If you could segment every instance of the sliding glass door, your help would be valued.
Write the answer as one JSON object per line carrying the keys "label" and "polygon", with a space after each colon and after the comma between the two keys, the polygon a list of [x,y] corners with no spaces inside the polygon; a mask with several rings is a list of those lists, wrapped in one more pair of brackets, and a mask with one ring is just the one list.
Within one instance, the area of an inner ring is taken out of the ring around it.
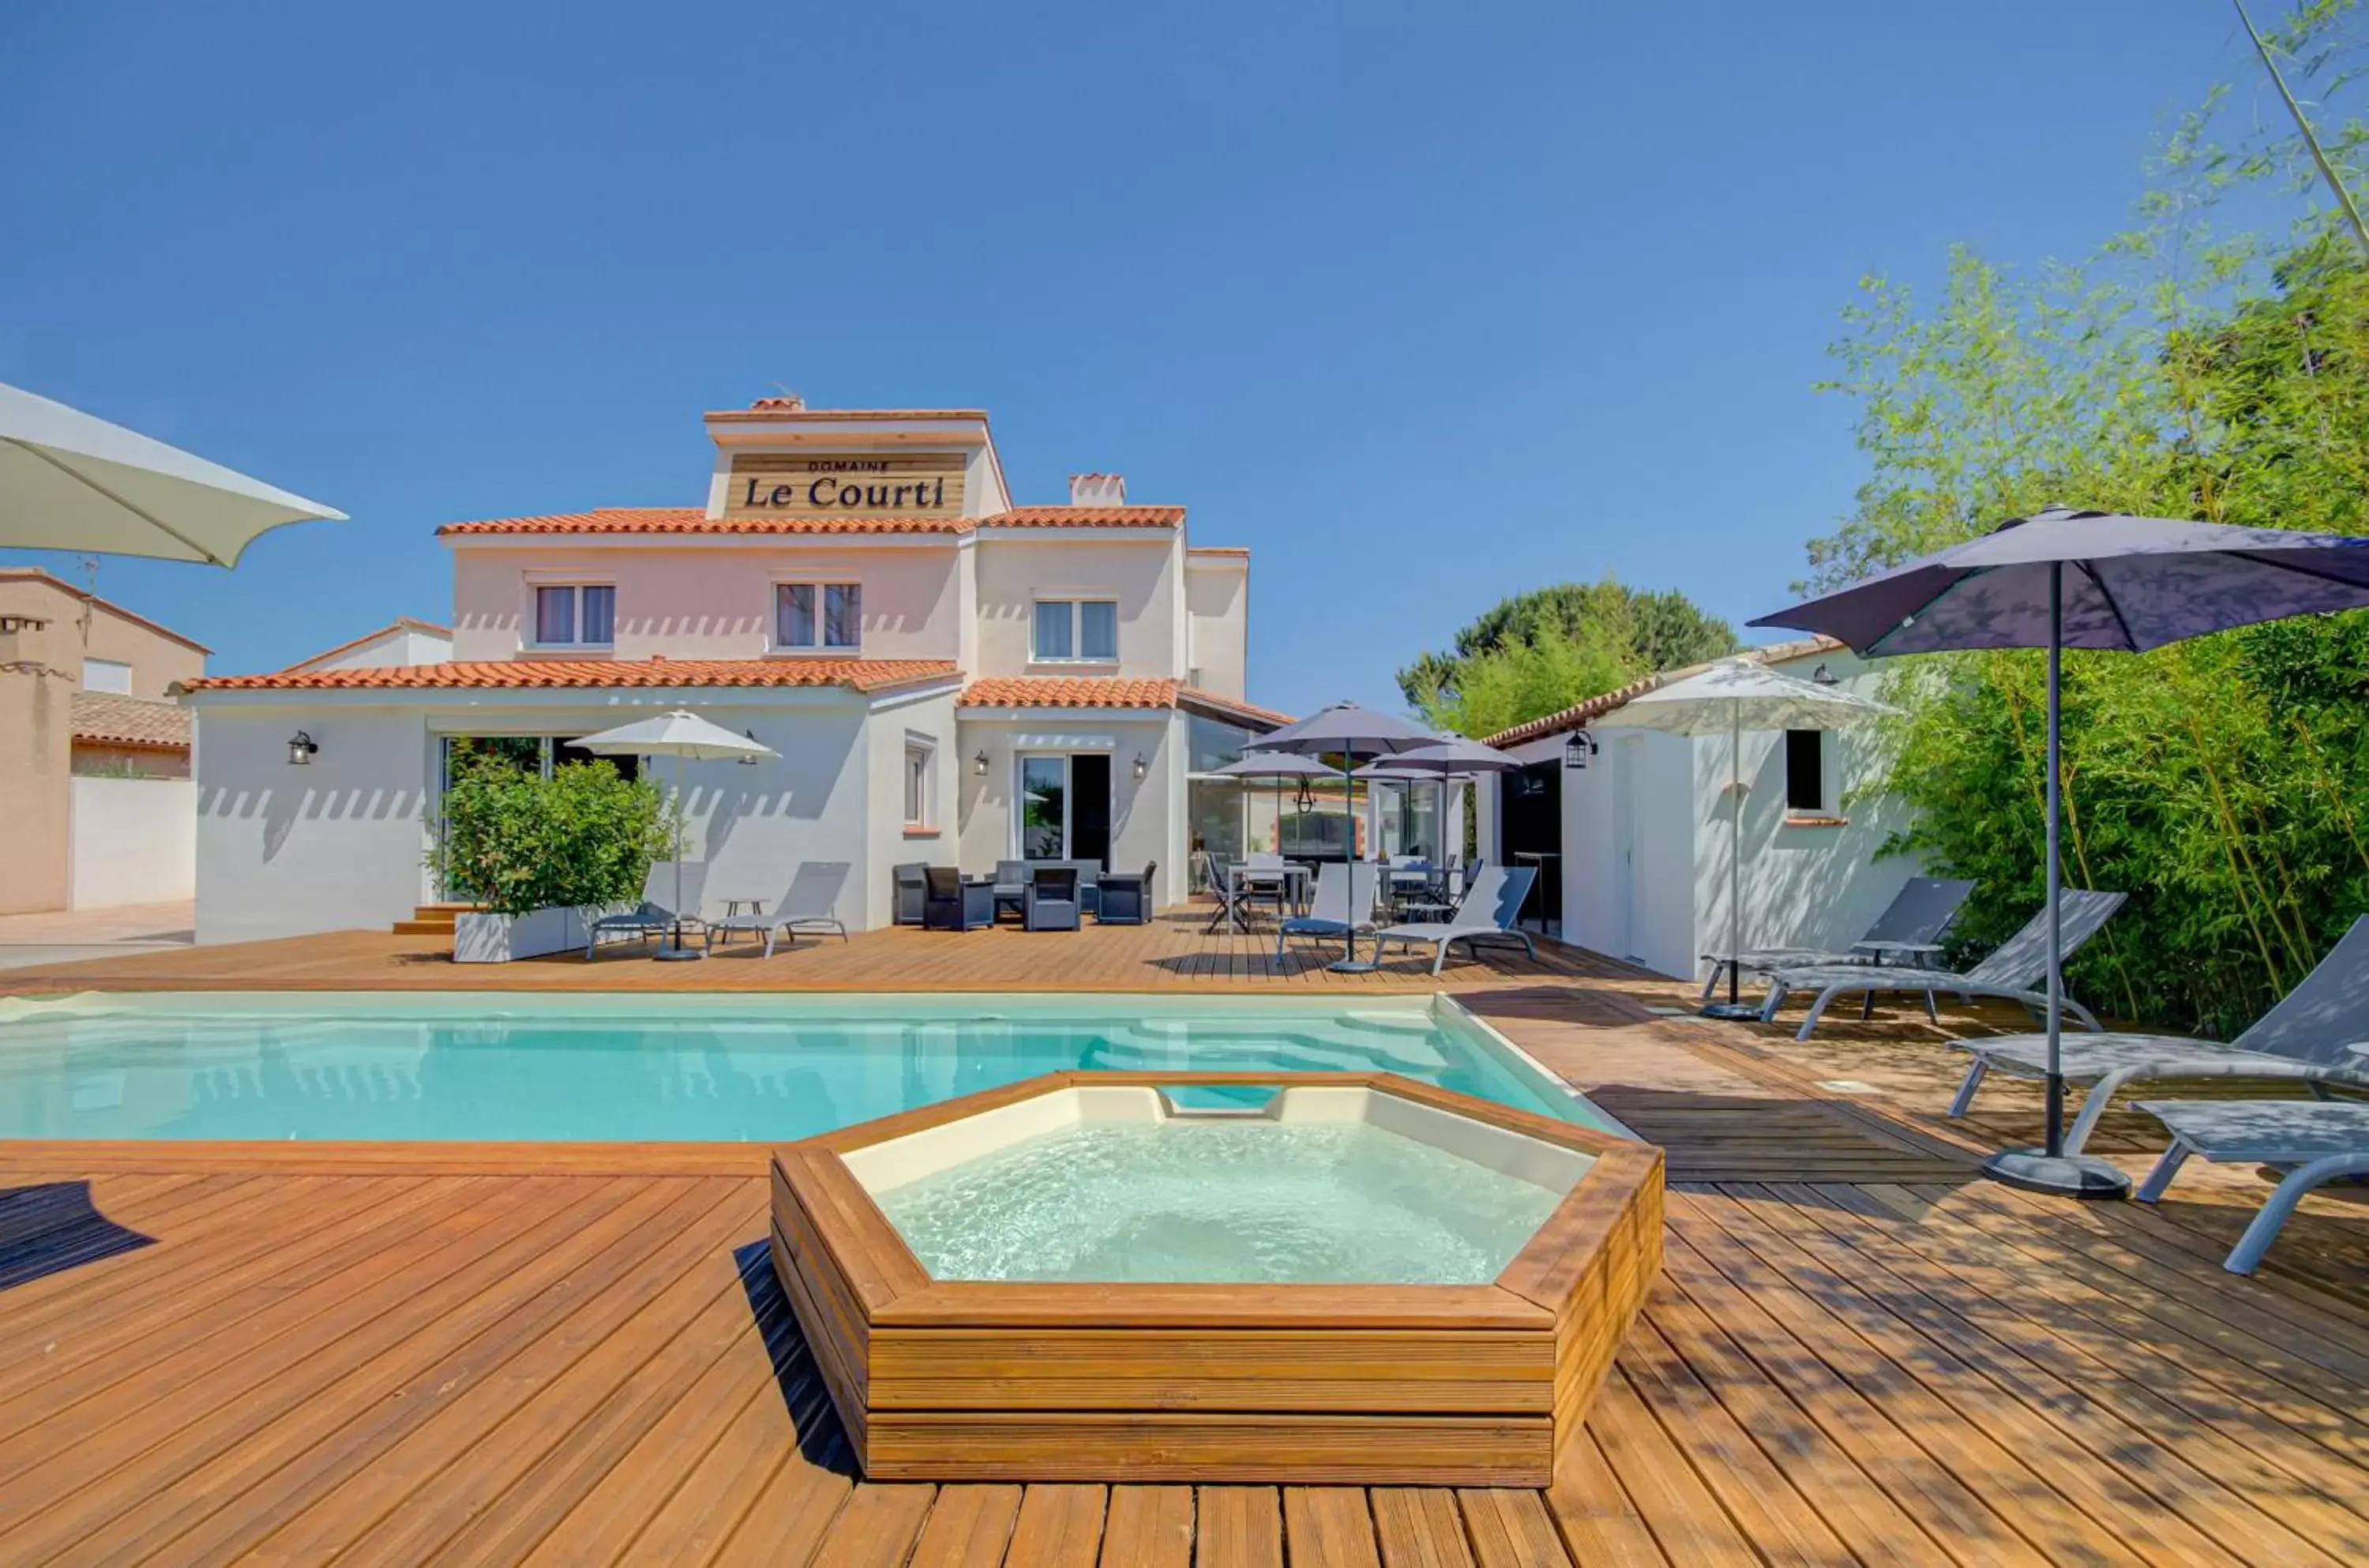
{"label": "sliding glass door", "polygon": [[1064,755],[1036,755],[1021,757],[1019,783],[1020,807],[1018,853],[1023,859],[1059,860],[1068,858],[1070,805],[1069,758]]}

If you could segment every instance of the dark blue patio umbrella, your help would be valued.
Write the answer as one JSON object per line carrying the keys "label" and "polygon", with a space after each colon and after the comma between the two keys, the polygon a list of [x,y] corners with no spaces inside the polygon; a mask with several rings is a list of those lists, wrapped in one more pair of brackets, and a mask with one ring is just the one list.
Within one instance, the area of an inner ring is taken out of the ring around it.
{"label": "dark blue patio umbrella", "polygon": [[[1413,721],[1377,712],[1345,701],[1332,704],[1291,725],[1256,738],[1261,751],[1282,751],[1307,755],[1339,754],[1344,760],[1341,775],[1349,813],[1347,852],[1353,887],[1357,859],[1355,823],[1353,769],[1359,759],[1396,755],[1442,744],[1446,738],[1425,729]],[[1347,934],[1345,956],[1328,967],[1344,972],[1365,972],[1378,966],[1356,960],[1354,921]]]}
{"label": "dark blue patio umbrella", "polygon": [[1992,648],[2047,648],[2046,887],[2050,921],[2046,1139],[2044,1149],[2003,1151],[1985,1166],[1990,1175],[2021,1187],[2072,1196],[2120,1196],[2129,1182],[2110,1162],[2063,1153],[2064,1081],[2060,1070],[2063,982],[2056,909],[2061,882],[2059,692],[2063,647],[2145,651],[2191,636],[2292,616],[2369,606],[2369,539],[2233,526],[2053,508],[1749,624],[1806,630],[1835,637],[1863,656]]}

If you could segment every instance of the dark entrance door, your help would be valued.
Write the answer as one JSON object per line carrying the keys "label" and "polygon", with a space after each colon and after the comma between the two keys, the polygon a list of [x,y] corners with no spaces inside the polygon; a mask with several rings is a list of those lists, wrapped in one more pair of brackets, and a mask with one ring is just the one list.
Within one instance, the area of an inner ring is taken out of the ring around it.
{"label": "dark entrance door", "polygon": [[1562,881],[1561,871],[1561,761],[1555,758],[1505,774],[1500,834],[1500,863],[1510,868],[1535,867],[1539,875],[1523,912],[1525,920],[1545,921],[1545,929],[1560,930]]}
{"label": "dark entrance door", "polygon": [[1108,870],[1111,828],[1111,756],[1104,753],[1074,752],[1070,759],[1071,807],[1070,859],[1093,862]]}

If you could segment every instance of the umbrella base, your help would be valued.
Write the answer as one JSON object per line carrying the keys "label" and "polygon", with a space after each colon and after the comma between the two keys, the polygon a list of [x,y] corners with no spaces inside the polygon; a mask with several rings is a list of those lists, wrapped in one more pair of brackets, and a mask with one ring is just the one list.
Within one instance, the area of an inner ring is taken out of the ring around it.
{"label": "umbrella base", "polygon": [[2049,1156],[2041,1149],[2002,1150],[1984,1164],[1983,1173],[1993,1179],[2020,1189],[2054,1196],[2089,1199],[2123,1198],[2131,1191],[2131,1179],[2112,1163],[2098,1157],[2083,1155]]}
{"label": "umbrella base", "polygon": [[1326,965],[1328,972],[1360,974],[1378,972],[1381,967],[1379,963],[1371,960],[1352,960],[1344,958]]}
{"label": "umbrella base", "polygon": [[685,961],[704,959],[706,956],[704,952],[680,945],[669,945],[658,948],[652,956],[658,961]]}
{"label": "umbrella base", "polygon": [[1716,1020],[1740,1022],[1758,1022],[1761,1018],[1761,1008],[1756,1004],[1738,1002],[1715,1002],[1703,1005],[1697,1011],[1700,1016]]}

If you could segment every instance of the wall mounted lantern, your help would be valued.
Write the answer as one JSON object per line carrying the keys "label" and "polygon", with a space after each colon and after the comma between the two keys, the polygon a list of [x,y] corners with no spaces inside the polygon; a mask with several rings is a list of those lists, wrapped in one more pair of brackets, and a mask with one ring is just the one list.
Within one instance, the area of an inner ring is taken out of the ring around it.
{"label": "wall mounted lantern", "polygon": [[1588,760],[1598,752],[1597,743],[1587,730],[1582,728],[1570,732],[1563,748],[1563,766],[1570,770],[1583,770],[1588,765]]}
{"label": "wall mounted lantern", "polygon": [[988,753],[982,749],[974,758],[972,763],[972,771],[975,776],[984,777],[989,773],[990,760]]}
{"label": "wall mounted lantern", "polygon": [[1148,773],[1148,761],[1140,752],[1133,758],[1132,768],[1132,778],[1139,782],[1146,779]]}
{"label": "wall mounted lantern", "polygon": [[303,766],[310,764],[319,749],[307,732],[300,729],[288,741],[288,762],[292,765]]}

